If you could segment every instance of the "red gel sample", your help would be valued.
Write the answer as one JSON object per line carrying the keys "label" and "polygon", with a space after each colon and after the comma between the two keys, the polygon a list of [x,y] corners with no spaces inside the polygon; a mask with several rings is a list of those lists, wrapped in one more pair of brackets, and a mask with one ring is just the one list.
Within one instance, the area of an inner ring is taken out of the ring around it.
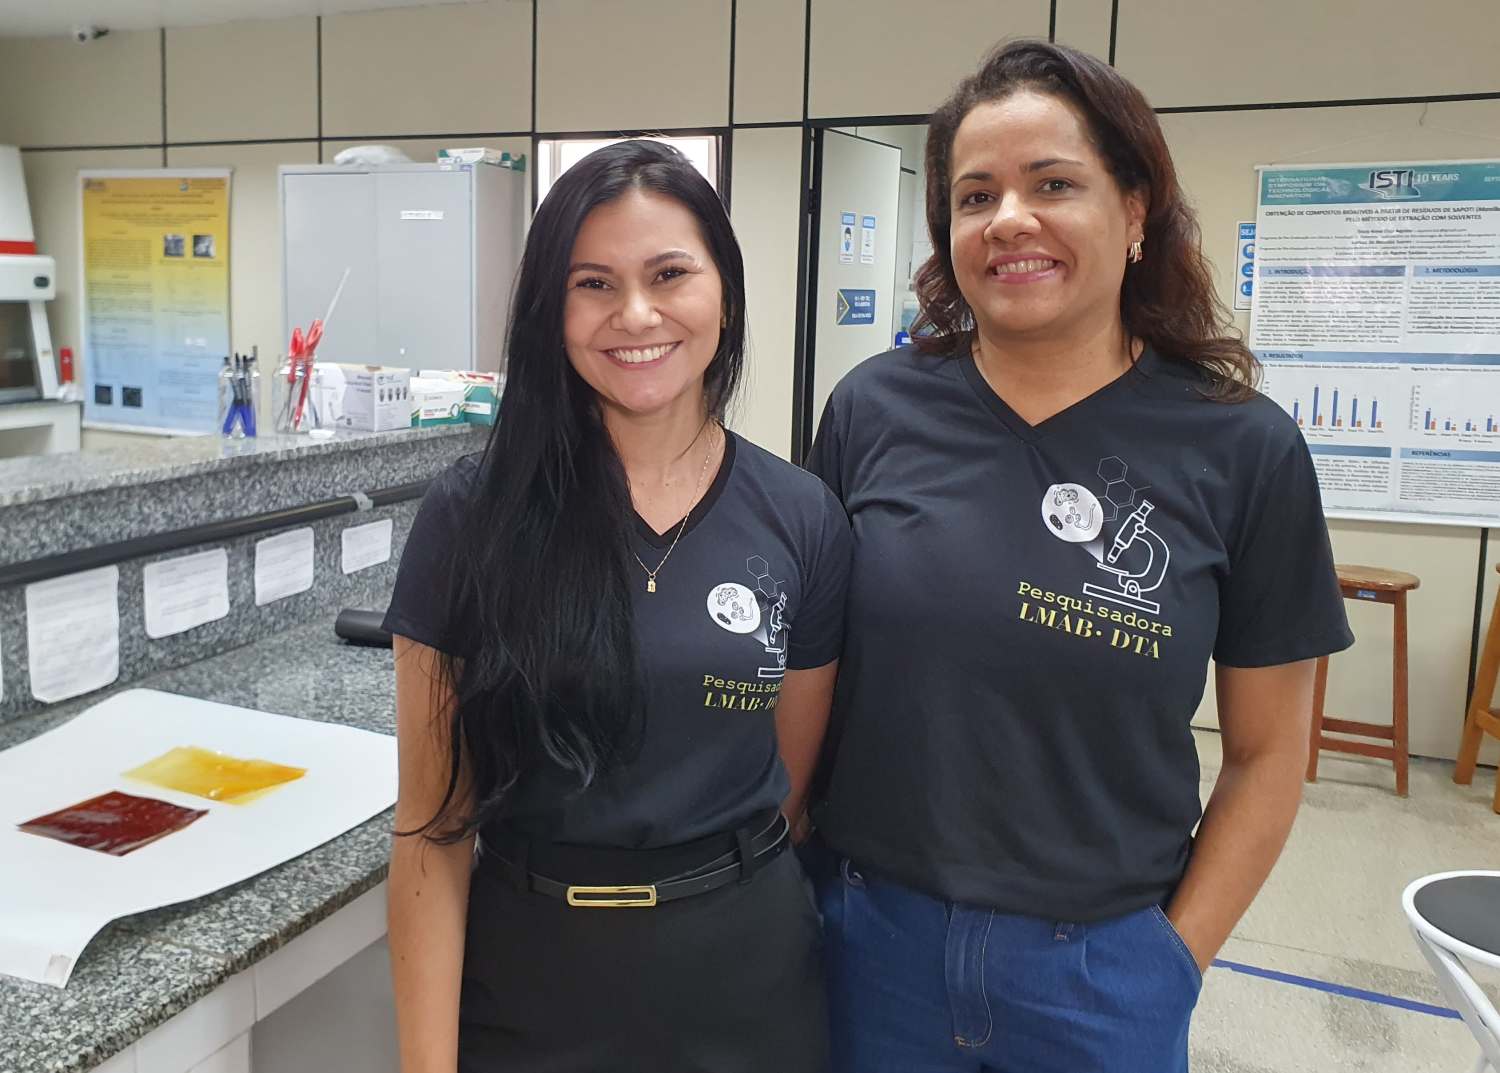
{"label": "red gel sample", "polygon": [[207,810],[193,810],[160,800],[111,791],[19,825],[19,830],[116,856],[124,856],[164,836],[187,827],[205,814]]}

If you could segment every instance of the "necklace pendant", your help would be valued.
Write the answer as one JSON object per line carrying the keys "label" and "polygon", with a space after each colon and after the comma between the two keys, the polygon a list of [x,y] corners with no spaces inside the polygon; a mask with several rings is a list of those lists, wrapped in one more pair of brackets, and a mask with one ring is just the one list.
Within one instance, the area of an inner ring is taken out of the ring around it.
{"label": "necklace pendant", "polygon": [[647,593],[656,593],[656,583],[654,577],[648,577]]}

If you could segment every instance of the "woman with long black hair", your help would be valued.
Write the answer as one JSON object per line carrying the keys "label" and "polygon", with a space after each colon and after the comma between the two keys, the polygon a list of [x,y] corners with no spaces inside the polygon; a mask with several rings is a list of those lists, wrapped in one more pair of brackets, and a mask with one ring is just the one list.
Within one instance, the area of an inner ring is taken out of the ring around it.
{"label": "woman with long black hair", "polygon": [[734,436],[721,423],[742,371],[745,324],[743,262],[726,214],[713,189],[676,150],[636,140],[599,150],[561,176],[536,213],[523,259],[508,340],[508,381],[487,450],[455,465],[429,491],[409,538],[386,624],[395,637],[400,785],[390,877],[390,935],[403,1071],[822,1071],[826,1061],[826,1017],[818,958],[818,923],[788,841],[826,725],[841,638],[850,543],[844,511],[817,479]]}

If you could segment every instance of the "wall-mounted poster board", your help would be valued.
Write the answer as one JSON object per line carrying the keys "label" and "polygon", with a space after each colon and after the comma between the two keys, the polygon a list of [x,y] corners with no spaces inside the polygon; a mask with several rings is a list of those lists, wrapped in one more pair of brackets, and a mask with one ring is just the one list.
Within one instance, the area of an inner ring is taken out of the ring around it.
{"label": "wall-mounted poster board", "polygon": [[80,303],[85,427],[163,434],[209,434],[215,429],[218,373],[230,347],[229,318],[230,171],[223,169],[80,171],[81,254]]}
{"label": "wall-mounted poster board", "polygon": [[1332,517],[1480,526],[1500,525],[1500,161],[1428,162],[1389,161],[1366,164],[1261,167],[1250,342],[1265,366],[1263,389],[1298,421],[1315,459],[1326,511]]}

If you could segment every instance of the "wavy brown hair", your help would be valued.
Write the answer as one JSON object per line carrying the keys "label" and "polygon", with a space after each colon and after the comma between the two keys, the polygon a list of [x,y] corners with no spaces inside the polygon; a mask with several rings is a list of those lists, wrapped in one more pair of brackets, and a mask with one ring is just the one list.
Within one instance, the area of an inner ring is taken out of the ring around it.
{"label": "wavy brown hair", "polygon": [[1230,402],[1248,397],[1259,377],[1259,362],[1241,340],[1215,290],[1211,269],[1203,254],[1197,217],[1186,200],[1157,117],[1141,92],[1106,63],[1077,50],[1040,41],[1018,41],[999,47],[986,58],[976,73],[964,79],[931,117],[926,151],[927,221],[934,252],[917,273],[915,286],[921,309],[912,331],[919,349],[933,353],[967,352],[975,333],[973,313],[957,285],[951,250],[951,158],[956,133],[964,118],[978,105],[1000,101],[1025,90],[1049,94],[1071,105],[1082,119],[1094,145],[1122,192],[1142,192],[1149,206],[1144,225],[1147,255],[1142,262],[1127,266],[1119,301],[1126,332],[1146,342],[1165,358],[1197,366],[1207,373],[1206,394]]}

